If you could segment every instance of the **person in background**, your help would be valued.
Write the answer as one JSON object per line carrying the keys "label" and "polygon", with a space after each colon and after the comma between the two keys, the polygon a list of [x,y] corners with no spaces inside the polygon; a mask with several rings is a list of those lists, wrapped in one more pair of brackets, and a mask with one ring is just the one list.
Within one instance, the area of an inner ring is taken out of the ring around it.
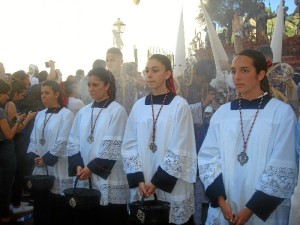
{"label": "person in background", "polygon": [[85,105],[82,100],[81,100],[77,98],[79,89],[79,82],[78,84],[77,80],[73,81],[69,80],[66,80],[64,83],[64,91],[67,98],[67,108],[74,113],[74,116],[82,107],[86,106]]}
{"label": "person in background", "polygon": [[297,117],[299,114],[299,105],[297,91],[297,86],[293,79],[294,77],[294,70],[289,64],[285,63],[280,63],[273,62],[273,51],[269,45],[262,45],[258,47],[257,46],[256,50],[262,53],[266,58],[268,67],[267,76],[271,86],[271,90],[274,97],[291,105]]}
{"label": "person in background", "polygon": [[72,178],[68,176],[68,161],[66,153],[66,149],[69,132],[73,123],[74,115],[71,111],[64,107],[62,100],[62,91],[59,85],[56,81],[48,80],[42,83],[41,92],[41,98],[43,103],[46,108],[38,113],[35,119],[34,126],[31,135],[30,143],[27,152],[29,157],[34,163],[35,167],[32,173],[35,174],[46,174],[47,169],[49,174],[55,176],[54,186],[49,190],[43,191],[33,190],[34,208],[33,215],[34,225],[42,225],[51,224],[55,225],[62,224],[68,224],[69,220],[69,208],[65,201],[63,194],[64,190],[72,187],[73,182]]}
{"label": "person in background", "polygon": [[92,69],[101,68],[106,68],[106,61],[101,59],[97,59],[93,62]]}
{"label": "person in background", "polygon": [[30,81],[29,76],[24,70],[20,70],[15,72],[11,75],[11,79],[15,79],[20,81],[23,82],[24,86],[27,88],[31,87],[30,86]]}
{"label": "person in background", "polygon": [[30,64],[29,66],[28,73],[31,85],[31,86],[35,84],[38,84],[39,82],[38,77],[39,71],[37,66],[33,64]]}
{"label": "person in background", "polygon": [[85,74],[84,70],[80,69],[79,69],[77,70],[76,71],[75,76],[77,81],[80,82],[83,78],[84,80]]}
{"label": "person in background", "polygon": [[129,75],[122,73],[121,75],[121,70],[123,62],[123,55],[120,49],[113,47],[109,49],[108,49],[106,53],[106,61],[107,69],[112,72],[115,78],[116,82],[116,87],[117,91],[116,96],[116,101],[122,105],[126,110],[127,114],[129,115],[131,109],[136,99],[136,92],[135,83],[132,79],[131,76],[127,76]]}
{"label": "person in background", "polygon": [[127,181],[121,161],[121,148],[127,117],[126,111],[120,104],[115,101],[116,88],[114,78],[111,72],[103,68],[96,68],[88,72],[88,85],[90,94],[94,102],[89,104],[84,107],[77,113],[69,136],[69,140],[67,148],[69,161],[69,168],[70,176],[77,176],[82,182],[87,184],[87,180],[91,178],[93,188],[98,189],[101,193],[101,198],[98,207],[85,212],[74,210],[73,219],[69,224],[87,224],[91,225],[96,224],[110,224],[123,225],[127,219],[127,206],[129,194]]}
{"label": "person in background", "polygon": [[[30,86],[26,91],[26,93],[23,100],[16,102],[15,103],[18,110],[18,112],[27,114],[28,116],[31,112],[36,113],[45,109],[45,107],[42,102],[41,95],[41,83]],[[27,125],[22,129],[22,133],[24,140],[23,147],[27,150],[30,142],[30,138],[34,125],[34,118],[27,123]],[[24,169],[23,173],[27,176],[31,175],[34,162],[27,157],[25,158],[27,158],[26,162],[24,162],[26,165]],[[25,186],[24,193],[29,194],[29,200],[31,203],[33,199],[30,190],[28,190],[27,186]]]}
{"label": "person in background", "polygon": [[225,225],[232,224],[241,225],[245,224],[252,225],[283,225],[288,223],[288,217],[290,207],[289,202],[296,182],[297,168],[295,154],[295,132],[296,118],[291,107],[287,104],[272,97],[268,80],[266,75],[267,71],[267,62],[263,54],[255,50],[245,49],[234,57],[231,66],[231,71],[238,94],[238,98],[229,103],[223,104],[212,116],[207,134],[198,154],[198,161],[200,177],[205,187],[207,195],[211,203],[209,207],[206,224],[216,224]]}
{"label": "person in background", "polygon": [[[87,76],[83,76],[82,78],[82,73],[80,76],[81,78],[79,82],[79,85],[78,98],[83,101],[84,104],[86,105],[92,102],[93,101],[90,95],[88,90],[87,79],[88,79]],[[98,64],[95,62],[98,60],[95,60],[93,64],[93,69],[97,67]],[[106,68],[106,64],[104,60],[101,61],[104,61],[104,66],[102,66],[102,68]],[[80,71],[81,70],[77,70],[76,73],[76,75],[78,71]]]}
{"label": "person in background", "polygon": [[[151,93],[145,97],[138,100],[134,105],[129,116],[126,127],[122,148],[122,157],[124,169],[129,183],[130,191],[130,203],[140,199],[141,195],[149,199],[153,198],[154,191],[156,193],[159,200],[170,202],[170,224],[192,224],[192,216],[195,210],[194,195],[194,188],[193,184],[196,179],[197,159],[192,116],[187,101],[176,94],[174,84],[171,62],[167,56],[159,54],[153,54],[148,61],[145,70],[147,83]],[[133,221],[129,221],[131,225]]]}
{"label": "person in background", "polygon": [[[300,171],[298,171],[298,182],[294,190],[293,194],[291,198],[291,207],[289,217],[289,225],[296,225],[299,223],[300,219]],[[296,144],[297,146],[297,150],[298,156],[297,154],[298,160],[298,164],[299,162],[299,155],[300,151],[299,146],[300,123],[298,118],[297,131],[297,139],[298,139]],[[298,165],[299,167],[299,164]]]}
{"label": "person in background", "polygon": [[56,69],[55,66],[56,68],[55,64],[55,61],[52,60],[48,60],[50,61],[46,62],[46,67],[50,68],[49,74],[47,80],[53,80],[60,84],[62,81],[62,74],[60,70],[61,69]]}
{"label": "person in background", "polygon": [[14,124],[10,123],[10,121],[4,109],[5,104],[9,98],[11,90],[10,85],[6,82],[0,79],[0,150],[0,193],[0,221],[2,225],[9,224],[10,220],[10,210],[9,212],[10,197],[12,192],[12,188],[16,167],[16,158],[14,148],[14,143],[13,139],[15,135],[20,128],[20,126],[24,119],[24,115],[17,115],[16,120]]}
{"label": "person in background", "polygon": [[46,70],[42,70],[42,72],[41,70],[37,76],[38,80],[38,83],[42,83],[43,81],[47,80],[48,75],[49,75],[47,71]]}
{"label": "person in background", "polygon": [[5,81],[8,82],[9,82],[9,77],[5,72],[5,68],[3,63],[1,61],[0,63],[0,79]]}
{"label": "person in background", "polygon": [[[10,208],[13,214],[23,213],[25,212],[32,211],[33,207],[32,206],[28,206],[28,202],[21,202],[23,191],[25,186],[24,177],[26,175],[26,170],[27,156],[26,152],[27,150],[25,142],[25,135],[23,132],[23,130],[27,125],[35,116],[37,112],[33,112],[29,111],[26,117],[20,126],[21,130],[15,135],[14,140],[15,152],[17,163],[15,176],[13,184],[12,194],[12,198],[11,200],[12,204]],[[5,111],[7,115],[11,122],[15,121],[18,116],[19,110],[16,105],[16,103],[23,100],[26,90],[27,89],[22,82],[13,78],[10,84],[11,88],[10,98],[5,106]]]}
{"label": "person in background", "polygon": [[[190,71],[192,77],[189,85],[182,85],[183,96],[189,104],[190,109],[192,113],[194,127],[197,155],[206,135],[209,124],[210,119],[213,113],[216,109],[217,104],[215,99],[216,95],[216,91],[210,85],[211,80],[216,77],[216,71],[214,61],[210,59],[201,59],[193,64]],[[205,195],[205,191],[202,183],[199,177],[199,171],[197,171],[197,178],[194,186],[195,190],[195,208],[194,221],[195,225],[205,224],[206,217],[209,203],[208,199]]]}

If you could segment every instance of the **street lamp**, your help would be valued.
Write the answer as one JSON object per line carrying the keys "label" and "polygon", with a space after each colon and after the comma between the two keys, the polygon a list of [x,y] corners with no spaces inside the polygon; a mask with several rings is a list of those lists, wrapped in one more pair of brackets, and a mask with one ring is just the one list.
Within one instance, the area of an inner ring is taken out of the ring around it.
{"label": "street lamp", "polygon": [[114,46],[120,49],[122,49],[124,45],[124,44],[121,38],[121,34],[124,32],[126,24],[121,21],[119,17],[116,22],[113,25],[113,30],[112,30],[114,38],[113,43]]}

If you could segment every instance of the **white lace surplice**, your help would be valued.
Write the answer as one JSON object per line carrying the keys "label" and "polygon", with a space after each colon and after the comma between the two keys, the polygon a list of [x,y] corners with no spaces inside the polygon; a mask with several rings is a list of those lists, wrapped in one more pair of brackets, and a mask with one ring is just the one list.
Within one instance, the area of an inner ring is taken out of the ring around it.
{"label": "white lace surplice", "polygon": [[[197,163],[194,134],[192,117],[187,103],[183,98],[176,96],[169,105],[164,105],[158,118],[156,125],[156,138],[155,142],[158,148],[154,154],[149,148],[152,138],[152,116],[151,105],[145,105],[145,98],[141,98],[134,106],[128,119],[122,147],[122,154],[124,169],[127,174],[139,172],[143,172],[146,184],[150,182],[152,178],[159,166],[170,175],[177,178],[176,185],[171,193],[164,192],[158,188],[156,191],[159,199],[170,202],[171,204],[171,223],[180,224],[185,223],[194,212],[194,203],[193,184],[196,178],[196,169]],[[131,195],[131,201],[135,201],[139,198],[137,188],[130,189]],[[161,105],[154,105],[154,113],[156,116]]]}
{"label": "white lace surplice", "polygon": [[[260,110],[249,139],[246,153],[249,157],[249,161],[242,167],[238,161],[237,157],[243,149],[239,110],[230,110],[230,103],[223,105],[213,116],[210,122],[210,126],[205,140],[199,152],[198,158],[200,177],[206,189],[222,172],[227,200],[232,208],[234,214],[238,213],[246,204],[257,190],[261,191],[269,195],[285,199],[270,216],[266,222],[264,222],[254,214],[247,223],[255,225],[266,224],[270,225],[275,224],[286,224],[290,201],[296,179],[295,148],[295,124],[296,120],[292,108],[286,104],[273,98],[269,102],[264,109]],[[219,208],[210,208],[208,215],[207,224],[227,225],[228,221],[225,220]],[[243,112],[243,120],[245,135],[247,135],[253,120],[256,109],[246,109],[241,112]]]}
{"label": "white lace surplice", "polygon": [[[49,120],[45,128],[44,135],[46,141],[45,145],[41,145],[39,141],[42,137],[42,133],[45,116],[46,109],[38,113],[35,119],[34,127],[31,134],[30,142],[27,153],[32,152],[37,155],[42,156],[49,151],[53,155],[58,157],[58,162],[52,167],[48,165],[48,170],[49,174],[55,176],[55,180],[53,188],[50,191],[54,193],[63,195],[64,190],[73,186],[72,178],[68,177],[68,161],[66,152],[66,148],[69,134],[71,127],[73,123],[74,115],[71,111],[63,107],[58,113],[54,113]],[[35,168],[32,174],[45,174],[46,172],[45,168]],[[47,120],[51,114],[52,113],[47,113]]]}
{"label": "white lace surplice", "polygon": [[[125,110],[121,105],[114,101],[108,107],[103,109],[98,118],[94,131],[94,141],[91,145],[86,141],[91,131],[91,115],[92,109],[91,107],[92,103],[81,109],[76,115],[73,126],[70,133],[67,151],[69,157],[80,152],[85,166],[91,161],[97,158],[112,160],[117,160],[110,174],[106,180],[95,174],[92,175],[92,183],[93,187],[99,189],[101,193],[100,205],[117,204],[126,204],[129,200],[129,193],[127,179],[123,170],[123,166],[121,160],[121,148],[123,136],[127,120],[127,114]],[[94,121],[101,108],[94,108]],[[84,185],[88,185],[86,181]]]}

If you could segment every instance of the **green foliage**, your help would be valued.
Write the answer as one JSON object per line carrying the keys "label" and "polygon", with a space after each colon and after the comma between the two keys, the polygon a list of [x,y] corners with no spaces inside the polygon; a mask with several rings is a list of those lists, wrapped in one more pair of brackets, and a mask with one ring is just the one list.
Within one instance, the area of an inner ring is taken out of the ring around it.
{"label": "green foliage", "polygon": [[[261,0],[207,0],[207,3],[205,3],[206,8],[212,21],[216,23],[220,27],[225,27],[228,32],[228,37],[232,37],[232,23],[233,15],[236,10],[244,16],[246,21],[251,18],[255,20],[259,3],[265,1]],[[289,37],[295,35],[295,32],[300,19],[295,16],[290,16],[292,22],[286,21],[285,25],[286,29],[286,33],[285,35]],[[268,20],[267,24],[268,34],[270,38],[275,26],[276,18]],[[205,20],[201,5],[199,7],[199,14],[197,18],[198,22],[202,26],[206,25]],[[270,17],[274,13],[275,9],[270,9],[266,3],[266,11]]]}
{"label": "green foliage", "polygon": [[[236,10],[244,15],[245,15],[250,18],[255,16],[257,11],[257,7],[259,2],[262,2],[262,0],[208,0],[206,4],[206,8],[210,16],[211,20],[223,27],[230,28],[229,26],[231,26],[232,22],[233,15]],[[201,4],[200,6],[200,10],[198,18],[197,18],[200,24],[202,25],[205,23],[204,14],[203,15]]]}
{"label": "green foliage", "polygon": [[[297,24],[299,23],[299,18],[298,18],[295,16],[289,16],[289,21],[288,19],[285,23],[285,36],[290,37],[294,36],[297,28]],[[268,33],[268,35],[270,38],[274,30],[276,21],[276,18],[275,18],[268,20],[267,25]]]}

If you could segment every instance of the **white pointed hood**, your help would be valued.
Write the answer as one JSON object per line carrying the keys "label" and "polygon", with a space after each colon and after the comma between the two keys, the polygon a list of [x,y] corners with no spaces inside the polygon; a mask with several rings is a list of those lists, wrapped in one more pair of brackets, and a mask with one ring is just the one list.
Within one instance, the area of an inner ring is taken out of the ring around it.
{"label": "white pointed hood", "polygon": [[282,44],[284,28],[284,17],[283,4],[283,0],[281,0],[279,5],[277,9],[277,14],[275,26],[270,46],[272,50],[273,54],[273,63],[276,63],[281,62],[282,50]]}
{"label": "white pointed hood", "polygon": [[179,22],[178,33],[177,38],[175,55],[174,64],[174,68],[173,73],[174,71],[174,76],[181,76],[186,68],[186,60],[185,41],[184,25],[183,16],[183,6],[181,9],[180,21]]}
{"label": "white pointed hood", "polygon": [[205,6],[201,0],[201,5],[203,10],[206,22],[207,28],[207,30],[209,37],[214,58],[215,61],[216,71],[217,72],[216,77],[221,76],[222,72],[221,70],[220,61],[224,61],[228,62],[228,57],[215,29],[207,11]]}

